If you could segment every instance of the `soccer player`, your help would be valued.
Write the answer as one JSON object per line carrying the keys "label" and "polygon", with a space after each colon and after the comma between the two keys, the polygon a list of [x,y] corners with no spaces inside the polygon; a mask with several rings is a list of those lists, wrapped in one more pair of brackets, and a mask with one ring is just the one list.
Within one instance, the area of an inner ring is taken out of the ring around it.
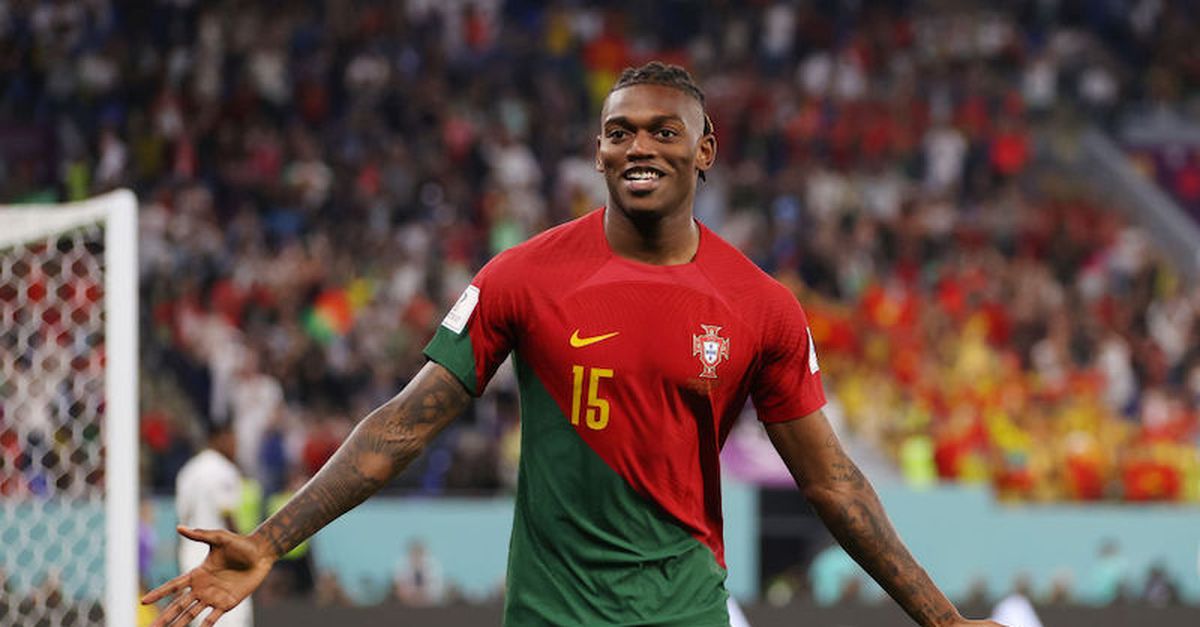
{"label": "soccer player", "polygon": [[[207,446],[188,461],[180,470],[176,478],[176,511],[179,524],[183,526],[236,530],[235,515],[242,498],[242,476],[234,460],[237,454],[237,439],[231,423],[216,423],[209,427]],[[186,538],[180,541],[178,549],[179,570],[185,573],[201,565],[208,553],[208,545]],[[248,627],[252,624],[253,612],[250,598],[246,598],[225,613],[216,624],[220,627]]]}
{"label": "soccer player", "polygon": [[595,164],[607,183],[608,203],[602,208],[501,253],[482,269],[445,318],[425,352],[430,360],[402,392],[366,417],[321,471],[284,507],[250,535],[180,528],[181,534],[212,546],[207,562],[145,596],[146,603],[174,594],[157,625],[213,607],[215,617],[251,593],[281,554],[381,488],[482,391],[499,364],[511,351],[521,391],[522,447],[504,610],[507,625],[728,625],[721,515],[719,450],[748,397],[753,400],[760,418],[798,485],[839,541],[919,624],[931,626],[999,625],[964,619],[900,542],[868,481],[844,452],[824,415],[819,366],[803,311],[791,293],[692,217],[696,185],[715,161],[717,145],[701,91],[683,68],[653,63],[623,73],[604,103]]}

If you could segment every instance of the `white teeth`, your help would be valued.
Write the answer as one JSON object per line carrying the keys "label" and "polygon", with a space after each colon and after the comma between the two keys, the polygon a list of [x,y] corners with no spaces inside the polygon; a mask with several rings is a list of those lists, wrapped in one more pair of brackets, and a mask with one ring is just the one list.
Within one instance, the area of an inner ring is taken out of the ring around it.
{"label": "white teeth", "polygon": [[659,173],[652,171],[644,170],[642,171],[634,171],[626,174],[626,178],[632,180],[651,180],[659,178]]}

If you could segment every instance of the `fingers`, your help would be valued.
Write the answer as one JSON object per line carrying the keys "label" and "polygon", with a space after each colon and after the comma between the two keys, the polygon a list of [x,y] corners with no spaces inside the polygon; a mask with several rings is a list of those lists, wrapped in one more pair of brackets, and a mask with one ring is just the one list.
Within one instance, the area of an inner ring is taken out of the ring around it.
{"label": "fingers", "polygon": [[200,627],[213,627],[220,618],[220,617],[224,615],[225,611],[214,607],[213,610],[206,618]]}
{"label": "fingers", "polygon": [[206,607],[200,601],[195,600],[170,623],[170,627],[187,627],[194,616]]}
{"label": "fingers", "polygon": [[165,627],[169,624],[172,617],[168,617],[167,611],[165,611],[158,614],[152,622],[150,627]]}
{"label": "fingers", "polygon": [[162,614],[158,614],[153,621],[149,627],[165,627],[167,624]]}
{"label": "fingers", "polygon": [[181,525],[177,527],[177,531],[183,536],[194,541],[205,543],[215,547],[225,544],[225,539],[221,530],[204,530],[185,527]]}
{"label": "fingers", "polygon": [[197,601],[189,607],[184,613],[184,617],[180,624],[181,625],[187,625],[209,606],[203,602]]}
{"label": "fingers", "polygon": [[141,600],[141,604],[151,604],[167,596],[175,593],[187,587],[190,580],[189,573],[184,573],[167,582],[144,595]]}
{"label": "fingers", "polygon": [[190,591],[173,600],[154,622],[152,627],[157,627],[170,625],[186,610],[190,608],[196,601],[193,593]]}

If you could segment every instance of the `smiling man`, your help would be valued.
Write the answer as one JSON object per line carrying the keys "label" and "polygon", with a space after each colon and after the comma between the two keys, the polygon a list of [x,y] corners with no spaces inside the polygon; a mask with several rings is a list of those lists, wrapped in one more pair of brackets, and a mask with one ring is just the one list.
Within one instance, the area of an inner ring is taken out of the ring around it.
{"label": "smiling man", "polygon": [[211,620],[251,593],[278,557],[386,484],[483,389],[501,362],[512,353],[521,389],[522,450],[505,601],[506,625],[629,625],[728,626],[718,453],[748,398],[797,483],[837,538],[919,624],[931,626],[998,625],[963,619],[901,544],[867,480],[844,452],[821,410],[825,402],[818,362],[805,316],[792,294],[692,217],[697,180],[713,165],[718,147],[699,89],[684,69],[654,62],[623,73],[604,104],[595,162],[608,187],[608,205],[500,254],[482,269],[446,317],[425,352],[430,361],[400,394],[365,418],[322,470],[292,500],[248,537],[221,531],[180,530],[183,535],[212,545],[207,562],[147,595],[148,602],[176,594],[156,626],[215,607]]}

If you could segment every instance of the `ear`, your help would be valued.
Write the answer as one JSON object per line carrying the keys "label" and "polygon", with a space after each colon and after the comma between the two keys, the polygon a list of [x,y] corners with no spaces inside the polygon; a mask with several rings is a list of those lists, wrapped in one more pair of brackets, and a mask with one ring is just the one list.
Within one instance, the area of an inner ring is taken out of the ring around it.
{"label": "ear", "polygon": [[603,163],[600,156],[600,150],[602,139],[600,135],[596,135],[596,139],[594,155],[594,167],[597,172],[604,172]]}
{"label": "ear", "polygon": [[699,144],[696,160],[696,168],[701,172],[706,172],[714,165],[717,151],[717,142],[715,134],[710,132],[702,137]]}

